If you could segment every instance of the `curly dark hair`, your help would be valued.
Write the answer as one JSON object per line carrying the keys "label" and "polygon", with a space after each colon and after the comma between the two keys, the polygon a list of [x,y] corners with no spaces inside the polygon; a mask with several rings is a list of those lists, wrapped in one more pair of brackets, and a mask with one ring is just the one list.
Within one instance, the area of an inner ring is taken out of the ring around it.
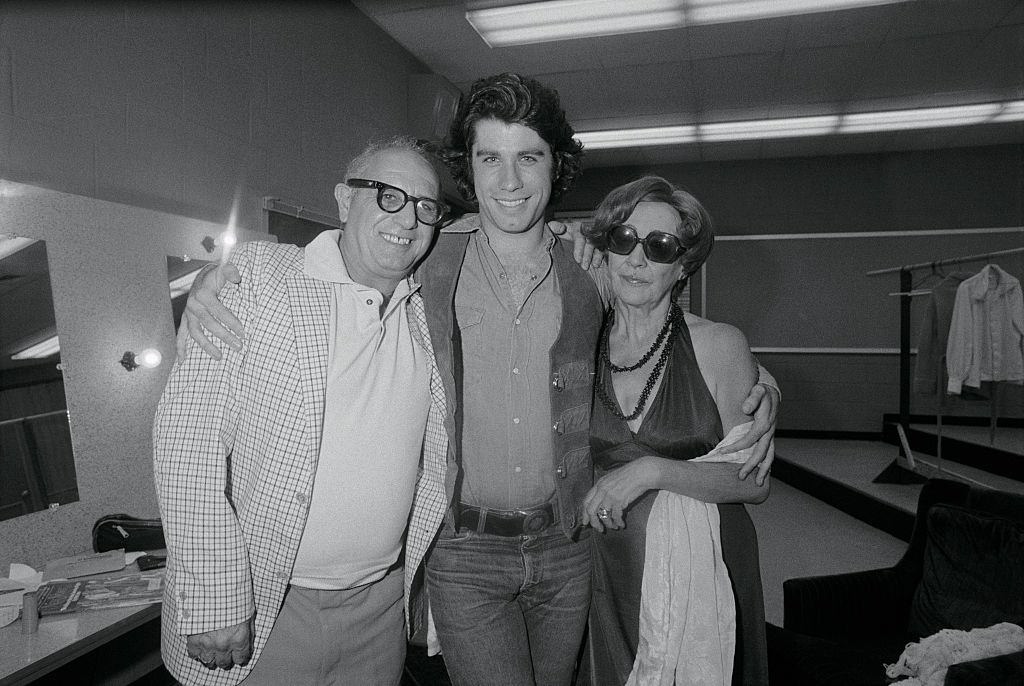
{"label": "curly dark hair", "polygon": [[555,201],[570,189],[575,180],[582,172],[583,145],[573,137],[574,133],[560,104],[557,91],[541,84],[534,79],[513,73],[504,73],[475,81],[468,95],[461,96],[458,110],[450,128],[449,138],[440,156],[448,167],[460,192],[467,200],[474,201],[475,197],[471,158],[476,122],[491,118],[511,124],[520,124],[534,130],[550,146],[554,158],[551,201]]}

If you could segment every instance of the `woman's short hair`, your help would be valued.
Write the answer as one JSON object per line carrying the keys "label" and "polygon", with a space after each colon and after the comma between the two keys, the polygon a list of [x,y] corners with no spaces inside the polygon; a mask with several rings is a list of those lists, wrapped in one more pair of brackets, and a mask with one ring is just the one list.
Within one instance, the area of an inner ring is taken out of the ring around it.
{"label": "woman's short hair", "polygon": [[659,176],[645,176],[611,190],[596,208],[594,224],[584,228],[583,233],[598,249],[607,250],[607,234],[614,225],[625,223],[639,202],[661,202],[669,205],[677,211],[680,220],[677,225],[679,238],[686,250],[681,259],[684,270],[684,277],[688,277],[699,269],[710,254],[714,241],[714,235],[711,217],[701,203],[692,195]]}
{"label": "woman's short hair", "polygon": [[574,133],[560,104],[558,93],[531,78],[512,73],[504,73],[475,81],[468,95],[461,98],[457,113],[451,125],[447,144],[442,152],[442,158],[448,167],[461,194],[468,200],[475,200],[471,158],[476,122],[485,119],[494,119],[510,124],[520,124],[534,130],[550,146],[553,156],[552,203],[568,191],[582,170],[582,144],[573,137]]}

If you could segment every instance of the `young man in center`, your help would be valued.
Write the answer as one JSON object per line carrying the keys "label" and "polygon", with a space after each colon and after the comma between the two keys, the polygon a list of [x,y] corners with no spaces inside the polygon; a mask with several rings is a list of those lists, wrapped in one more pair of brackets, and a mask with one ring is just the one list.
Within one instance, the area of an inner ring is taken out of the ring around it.
{"label": "young man in center", "polygon": [[444,157],[463,195],[479,204],[479,214],[462,219],[442,234],[417,274],[428,311],[428,323],[442,375],[447,372],[459,400],[456,433],[461,474],[448,485],[452,504],[427,565],[426,580],[430,605],[445,661],[454,684],[570,684],[586,622],[590,596],[590,529],[582,529],[576,507],[593,483],[588,438],[594,357],[604,309],[596,284],[577,264],[568,245],[554,238],[544,225],[547,205],[569,188],[580,170],[581,145],[575,140],[555,92],[532,80],[511,73],[478,81],[460,106]]}

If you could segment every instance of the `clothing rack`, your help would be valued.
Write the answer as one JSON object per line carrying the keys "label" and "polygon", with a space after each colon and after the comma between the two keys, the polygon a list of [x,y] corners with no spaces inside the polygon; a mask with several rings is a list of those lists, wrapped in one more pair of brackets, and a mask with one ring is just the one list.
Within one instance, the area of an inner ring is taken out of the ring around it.
{"label": "clothing rack", "polygon": [[912,276],[913,272],[925,269],[934,270],[943,266],[973,262],[987,262],[994,258],[1013,254],[1024,253],[1024,247],[918,263],[870,271],[866,272],[867,277],[895,273],[899,273],[900,319],[900,347],[899,370],[900,401],[899,406],[899,423],[905,431],[909,429],[910,419],[911,373],[910,356],[910,328],[911,300],[914,293]]}

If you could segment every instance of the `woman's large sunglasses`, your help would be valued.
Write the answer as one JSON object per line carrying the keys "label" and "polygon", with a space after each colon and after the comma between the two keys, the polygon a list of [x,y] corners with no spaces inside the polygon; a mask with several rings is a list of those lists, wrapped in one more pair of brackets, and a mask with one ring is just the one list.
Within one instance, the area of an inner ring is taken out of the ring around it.
{"label": "woman's large sunglasses", "polygon": [[424,224],[434,226],[442,221],[448,210],[448,206],[439,201],[429,198],[420,198],[409,195],[402,189],[379,181],[355,178],[345,181],[348,186],[356,188],[372,188],[377,190],[377,205],[384,211],[390,213],[396,213],[403,209],[410,201],[414,203],[414,210],[417,220]]}
{"label": "woman's large sunglasses", "polygon": [[666,264],[674,262],[687,251],[677,236],[659,231],[652,231],[645,238],[640,239],[635,228],[627,224],[615,224],[606,233],[607,249],[611,252],[621,255],[630,255],[638,243],[643,245],[644,253],[649,261]]}

